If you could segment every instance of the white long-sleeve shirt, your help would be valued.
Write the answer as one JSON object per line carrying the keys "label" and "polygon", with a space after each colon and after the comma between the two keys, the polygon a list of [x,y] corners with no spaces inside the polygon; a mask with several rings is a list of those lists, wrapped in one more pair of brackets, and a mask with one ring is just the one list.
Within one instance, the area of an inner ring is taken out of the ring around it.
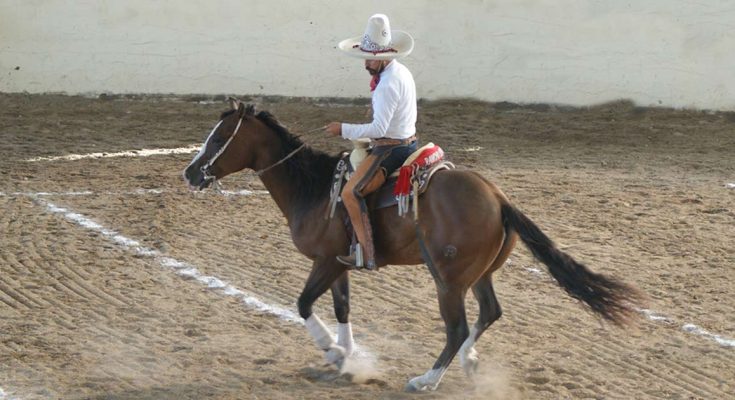
{"label": "white long-sleeve shirt", "polygon": [[415,84],[412,74],[407,68],[394,59],[385,67],[380,76],[380,81],[372,95],[373,121],[367,124],[358,124],[342,123],[342,137],[351,140],[362,138],[380,138],[405,139],[414,135],[416,131],[417,103]]}

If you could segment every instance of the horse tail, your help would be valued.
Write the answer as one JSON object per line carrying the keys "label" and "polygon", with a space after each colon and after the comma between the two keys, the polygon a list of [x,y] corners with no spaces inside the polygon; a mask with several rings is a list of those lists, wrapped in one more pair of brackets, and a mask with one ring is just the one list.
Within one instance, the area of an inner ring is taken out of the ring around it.
{"label": "horse tail", "polygon": [[590,271],[587,267],[576,261],[569,255],[558,249],[551,239],[546,236],[533,222],[520,211],[509,204],[503,204],[501,208],[504,224],[506,231],[511,230],[517,233],[535,257],[547,266],[551,274],[561,287],[571,296],[589,306],[591,310],[604,318],[618,325],[623,325],[635,316],[634,305],[643,298],[642,294],[634,288],[622,282],[610,277]]}

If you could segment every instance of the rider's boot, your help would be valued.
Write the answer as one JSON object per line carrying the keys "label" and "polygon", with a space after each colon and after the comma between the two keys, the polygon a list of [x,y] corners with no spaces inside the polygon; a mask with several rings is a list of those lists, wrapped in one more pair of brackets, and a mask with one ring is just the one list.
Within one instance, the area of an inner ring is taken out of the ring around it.
{"label": "rider's boot", "polygon": [[356,267],[363,267],[369,270],[376,270],[375,253],[373,242],[373,235],[366,203],[365,196],[377,190],[386,181],[384,170],[380,168],[380,158],[371,153],[362,163],[343,189],[341,195],[345,207],[348,213],[360,246],[364,251],[364,265],[358,265],[358,260],[354,251],[348,256],[338,256],[337,259],[344,264]]}
{"label": "rider's boot", "polygon": [[375,252],[374,248],[372,230],[364,199],[360,198],[360,216],[353,221],[353,228],[358,238],[358,246],[362,247],[363,265],[358,265],[357,251],[353,251],[347,256],[337,256],[337,260],[343,264],[358,268],[364,268],[368,270],[376,270],[377,266],[375,260]]}

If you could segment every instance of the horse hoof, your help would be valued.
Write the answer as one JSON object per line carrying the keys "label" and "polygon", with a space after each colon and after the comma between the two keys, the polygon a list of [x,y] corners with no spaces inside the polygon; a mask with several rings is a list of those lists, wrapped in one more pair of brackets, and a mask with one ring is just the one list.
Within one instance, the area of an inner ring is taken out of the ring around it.
{"label": "horse hoof", "polygon": [[346,352],[344,348],[336,344],[332,344],[329,349],[325,353],[325,357],[328,363],[333,364],[340,370],[344,364],[346,356]]}
{"label": "horse hoof", "polygon": [[415,384],[410,381],[406,384],[405,391],[408,392],[417,392],[424,391],[426,390],[426,386],[420,387],[416,386]]}
{"label": "horse hoof", "polygon": [[478,369],[479,361],[479,354],[474,348],[471,348],[466,356],[461,356],[460,359],[461,366],[468,377],[473,377],[476,373]]}
{"label": "horse hoof", "polygon": [[436,389],[438,385],[434,384],[433,385],[422,381],[423,376],[422,376],[411,379],[406,385],[405,390],[407,392],[421,392],[432,391]]}
{"label": "horse hoof", "polygon": [[466,364],[463,367],[466,376],[471,378],[475,376],[477,372],[479,363],[477,359],[470,359],[472,360],[467,360]]}

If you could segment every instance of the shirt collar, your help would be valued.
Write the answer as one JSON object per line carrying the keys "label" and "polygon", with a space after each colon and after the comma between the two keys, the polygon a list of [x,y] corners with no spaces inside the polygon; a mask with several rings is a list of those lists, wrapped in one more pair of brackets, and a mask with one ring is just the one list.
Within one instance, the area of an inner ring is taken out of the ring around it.
{"label": "shirt collar", "polygon": [[385,72],[390,70],[394,68],[394,67],[397,63],[398,62],[394,59],[393,59],[385,66],[382,72]]}

